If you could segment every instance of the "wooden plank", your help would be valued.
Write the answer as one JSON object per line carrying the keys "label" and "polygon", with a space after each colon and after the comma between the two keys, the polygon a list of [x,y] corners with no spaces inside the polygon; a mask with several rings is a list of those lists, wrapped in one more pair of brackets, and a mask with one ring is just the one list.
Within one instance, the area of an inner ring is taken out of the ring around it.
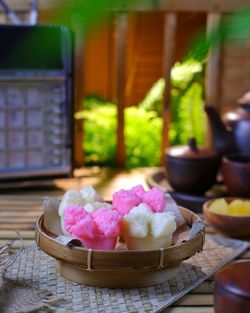
{"label": "wooden plank", "polygon": [[15,212],[8,212],[4,211],[6,212],[0,212],[0,217],[13,217],[28,216],[36,218],[40,216],[41,214],[38,212],[31,212],[33,211],[29,212],[21,213],[17,211]]}
{"label": "wooden plank", "polygon": [[2,14],[1,10],[0,12],[0,24],[6,24],[8,21],[8,17],[4,14]]}
{"label": "wooden plank", "polygon": [[[221,53],[221,48],[219,44],[217,45],[219,46],[212,48],[212,49],[209,53],[209,55],[206,70],[205,90],[206,96],[206,103],[209,105],[217,107],[219,110],[219,98],[220,76]],[[207,30],[208,36],[212,33],[215,28],[220,24],[221,18],[221,14],[219,13],[209,13],[207,17]]]}
{"label": "wooden plank", "polygon": [[239,256],[238,259],[250,259],[250,251],[248,247],[248,250]]}
{"label": "wooden plank", "polygon": [[161,160],[164,165],[164,151],[169,145],[169,140],[168,136],[170,120],[171,120],[170,116],[171,116],[170,110],[171,98],[171,69],[173,65],[174,61],[174,57],[176,45],[176,40],[177,18],[177,13],[166,13],[164,23],[164,36],[163,59],[163,76],[165,80],[166,84],[163,101],[163,120],[162,143],[162,155]]}
{"label": "wooden plank", "polygon": [[[18,236],[15,231],[7,230],[0,230],[0,238],[3,239],[17,239],[18,237]],[[21,230],[20,233],[21,237],[25,239],[33,239],[35,235],[35,232],[31,230]]]}
{"label": "wooden plank", "polygon": [[[220,67],[221,63],[221,48],[218,43],[218,46],[212,48],[209,52],[208,60],[206,68],[205,90],[205,94],[206,102],[208,105],[216,107],[219,111],[219,104],[220,92],[219,94],[220,87],[219,82],[220,84],[220,77],[221,71]],[[207,33],[209,37],[214,28],[218,26],[221,20],[221,13],[209,13],[207,17]],[[210,147],[213,145],[212,141],[212,136],[210,127],[209,122],[206,128],[206,145]]]}
{"label": "wooden plank", "polygon": [[[10,8],[11,7],[15,12],[20,13],[21,13],[29,11],[31,7],[31,0],[10,0],[6,1]],[[0,11],[1,13],[4,12],[4,11],[1,5],[0,6]]]}
{"label": "wooden plank", "polygon": [[183,306],[181,307],[173,307],[167,308],[161,312],[164,313],[214,313],[214,308],[210,306],[203,306],[199,307],[187,306],[188,307]]}
{"label": "wooden plank", "polygon": [[11,224],[7,223],[3,224],[0,223],[0,227],[1,231],[7,231],[12,230],[16,231],[27,230],[35,230],[36,226],[36,223],[34,222],[32,223],[15,223]]}
{"label": "wooden plank", "polygon": [[[85,50],[84,35],[84,31],[79,25],[78,15],[75,22],[74,18],[74,14],[72,17],[72,28],[74,32],[74,78],[73,76],[74,82],[74,107],[72,108],[73,112],[77,112],[83,109],[82,104],[84,97],[84,68]],[[73,145],[74,157],[73,164],[74,162],[74,167],[79,167],[84,165],[84,152],[82,148],[82,144],[84,139],[83,124],[83,120],[76,120],[72,117],[73,121],[72,122],[74,126],[73,129],[74,141]]]}
{"label": "wooden plank", "polygon": [[[15,240],[11,240],[10,247],[16,249],[20,248],[22,247],[22,243],[21,240],[17,239]],[[35,244],[35,240],[34,239],[32,240],[28,239],[24,239],[23,242],[23,248],[28,247]],[[7,241],[5,240],[0,240],[0,245],[4,243],[5,242]]]}
{"label": "wooden plank", "polygon": [[[1,216],[0,224],[9,223],[13,224],[17,222],[22,223],[34,223],[35,220],[36,222],[36,218],[35,218],[31,216],[25,216],[25,218],[22,214],[22,216],[20,216],[16,218],[10,217],[11,216],[3,217]],[[1,230],[1,225],[0,228]]]}
{"label": "wooden plank", "polygon": [[[45,10],[49,10],[47,9],[53,10],[67,4],[68,0],[39,0],[39,8]],[[76,0],[71,0],[70,3],[76,2]],[[17,2],[18,0],[14,0]]]}
{"label": "wooden plank", "polygon": [[186,11],[195,12],[231,12],[235,10],[240,8],[245,5],[249,5],[249,1],[247,0],[208,0],[210,1],[202,0],[159,0],[157,1],[158,5],[157,9],[161,10],[181,12],[188,12]]}
{"label": "wooden plank", "polygon": [[87,32],[85,40],[84,80],[84,87],[86,95],[93,94],[97,95],[104,99],[112,99],[113,94],[114,90],[112,90],[113,72],[113,58],[114,48],[113,25],[113,21],[109,13],[108,15],[102,18],[101,25],[97,27],[94,31]]}
{"label": "wooden plank", "polygon": [[0,204],[13,204],[20,203],[20,201],[22,205],[26,205],[26,204],[30,205],[34,204],[36,205],[40,203],[41,205],[41,201],[45,198],[40,195],[36,196],[28,195],[18,196],[14,195],[11,193],[12,194],[1,195],[0,198]]}
{"label": "wooden plank", "polygon": [[194,306],[209,305],[213,305],[214,301],[213,296],[213,294],[188,294],[182,298],[176,302],[175,301],[174,306]]}
{"label": "wooden plank", "polygon": [[[156,0],[143,0],[143,4],[142,1],[130,1],[129,3],[125,0],[124,0],[122,5],[119,7],[121,8],[128,11],[146,12],[150,11],[154,11],[158,9],[157,2]],[[122,1],[121,2],[122,4]]]}
{"label": "wooden plank", "polygon": [[206,294],[213,293],[214,291],[214,281],[211,281],[207,280],[201,284],[191,291],[191,294]]}
{"label": "wooden plank", "polygon": [[3,211],[9,210],[9,211],[13,210],[13,211],[17,210],[18,211],[41,211],[43,210],[43,206],[42,205],[32,204],[27,204],[23,205],[20,201],[19,203],[5,204],[1,204],[0,202],[0,212]]}
{"label": "wooden plank", "polygon": [[[174,11],[185,12],[189,11],[194,12],[205,12],[212,11],[231,12],[241,7],[241,6],[249,4],[249,0],[209,0],[211,1],[199,0],[153,0],[135,1],[128,4],[126,0],[123,0],[123,4],[120,0],[121,5],[118,6],[124,10],[133,11],[154,11],[158,10],[167,11]],[[57,10],[64,5],[68,5],[69,1],[67,0],[39,0],[39,10]],[[30,5],[30,0],[7,0],[11,7],[18,11],[23,11],[29,9]],[[71,4],[75,1],[77,0],[70,0]]]}
{"label": "wooden plank", "polygon": [[116,165],[122,168],[125,164],[126,153],[125,146],[125,139],[124,132],[125,122],[124,118],[125,98],[126,74],[126,51],[127,43],[128,25],[127,14],[122,14],[119,16],[117,16],[116,28],[115,47],[115,58],[116,80],[116,87],[117,109],[117,150]]}

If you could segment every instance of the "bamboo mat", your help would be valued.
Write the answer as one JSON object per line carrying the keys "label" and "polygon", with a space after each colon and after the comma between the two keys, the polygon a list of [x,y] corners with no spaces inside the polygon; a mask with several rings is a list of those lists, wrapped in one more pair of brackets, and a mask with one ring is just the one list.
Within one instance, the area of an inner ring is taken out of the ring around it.
{"label": "bamboo mat", "polygon": [[[59,313],[68,313],[72,312],[77,313],[133,313],[160,312],[165,308],[182,297],[196,287],[213,274],[220,268],[240,254],[247,248],[248,243],[243,241],[228,239],[218,236],[207,236],[203,252],[196,255],[184,262],[178,275],[173,279],[162,284],[147,288],[121,289],[96,288],[66,281],[63,277],[57,274],[55,267],[55,260],[36,248],[36,246],[29,247],[24,252],[8,270],[5,276],[10,279],[24,281],[36,288],[47,289],[56,296],[64,299],[56,307],[55,311]],[[45,309],[38,312],[47,312]]]}

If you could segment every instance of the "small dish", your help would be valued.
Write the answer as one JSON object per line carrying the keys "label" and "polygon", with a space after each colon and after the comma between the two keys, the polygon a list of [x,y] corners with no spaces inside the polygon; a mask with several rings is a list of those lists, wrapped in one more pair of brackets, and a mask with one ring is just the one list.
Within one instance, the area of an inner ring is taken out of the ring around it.
{"label": "small dish", "polygon": [[227,155],[223,157],[222,162],[222,172],[225,184],[227,187],[228,191],[231,196],[250,197],[250,156],[235,154],[233,155]]}
{"label": "small dish", "polygon": [[[218,199],[214,199],[207,201],[203,204],[203,213],[211,225],[220,233],[231,238],[248,239],[250,238],[250,215],[235,216],[224,214],[212,212],[209,208],[213,202]],[[232,197],[220,198],[225,200],[228,204],[234,200],[248,200],[250,199]]]}

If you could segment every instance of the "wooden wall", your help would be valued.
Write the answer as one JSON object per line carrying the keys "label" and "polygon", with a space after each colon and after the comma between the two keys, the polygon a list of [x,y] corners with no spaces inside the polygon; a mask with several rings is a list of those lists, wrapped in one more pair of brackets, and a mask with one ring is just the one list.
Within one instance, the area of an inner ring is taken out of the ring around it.
{"label": "wooden wall", "polygon": [[[126,82],[125,91],[126,105],[135,105],[140,102],[154,83],[163,76],[163,42],[164,20],[164,12],[152,11],[154,12],[143,12],[129,13],[128,18],[128,33],[126,53]],[[84,95],[96,95],[105,99],[110,99],[115,101],[116,96],[115,87],[115,32],[115,16],[112,14],[106,18],[100,26],[84,36],[83,41],[84,41],[83,66]],[[205,13],[194,13],[189,12],[178,14],[177,40],[175,55],[175,60],[181,60],[185,54],[188,47],[193,37],[201,28],[205,28],[206,22],[206,17]],[[39,20],[43,23],[47,23],[54,19],[55,12],[45,9],[40,11],[39,16]]]}
{"label": "wooden wall", "polygon": [[222,49],[221,68],[220,91],[220,95],[219,104],[222,112],[227,111],[233,109],[238,106],[237,100],[244,94],[250,90],[250,43],[243,45],[239,43],[232,44],[228,44],[224,45]]}

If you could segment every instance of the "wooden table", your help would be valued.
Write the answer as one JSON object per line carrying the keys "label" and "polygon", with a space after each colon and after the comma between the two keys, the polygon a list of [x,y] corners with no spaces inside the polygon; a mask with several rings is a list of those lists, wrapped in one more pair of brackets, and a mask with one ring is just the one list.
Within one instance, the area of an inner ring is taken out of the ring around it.
{"label": "wooden table", "polygon": [[[47,195],[54,196],[60,196],[64,193],[62,189],[50,189],[45,190],[41,189],[33,190],[25,190],[17,192],[4,191],[0,195],[0,244],[6,240],[11,240],[14,248],[20,247],[20,241],[15,231],[18,230],[24,239],[24,246],[28,246],[34,243],[35,222],[42,213],[42,198]],[[180,313],[210,313],[214,312],[213,303],[214,279],[211,278],[200,285],[187,295],[163,312]],[[149,173],[152,169],[139,169],[128,172],[124,171],[115,172],[111,179],[106,180],[106,190],[102,185],[97,188],[106,197],[110,198],[113,191],[122,187],[129,188],[128,183],[133,185],[140,184],[146,185],[144,180],[145,174]],[[61,188],[66,189],[74,187],[86,185],[95,180],[95,175],[91,176],[79,177],[73,179],[57,181]],[[250,247],[244,254],[240,256],[240,259],[250,259]],[[214,230],[208,225],[206,225],[206,233],[214,233]],[[102,172],[101,176],[103,180],[105,175]]]}

